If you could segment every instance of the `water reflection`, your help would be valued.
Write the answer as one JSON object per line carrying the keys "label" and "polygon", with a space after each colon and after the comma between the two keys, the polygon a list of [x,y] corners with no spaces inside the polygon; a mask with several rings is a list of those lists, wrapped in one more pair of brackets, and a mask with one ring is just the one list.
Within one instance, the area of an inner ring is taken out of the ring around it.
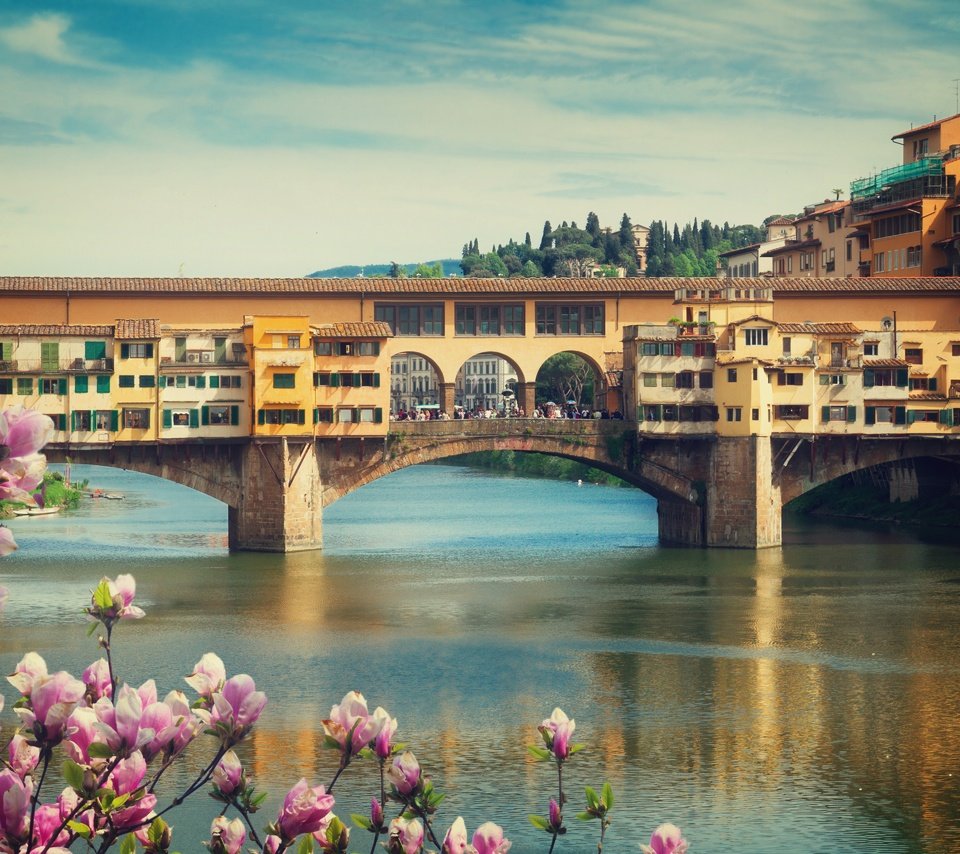
{"label": "water reflection", "polygon": [[[345,692],[356,688],[399,718],[402,737],[447,794],[440,823],[462,813],[471,827],[491,817],[510,828],[516,851],[543,849],[525,814],[544,812],[555,785],[553,772],[527,756],[523,747],[539,739],[535,726],[558,704],[578,720],[577,736],[589,746],[567,768],[571,795],[609,779],[619,798],[606,851],[634,851],[633,829],[676,819],[700,851],[822,851],[827,827],[832,851],[946,851],[960,849],[956,774],[960,765],[960,592],[953,549],[891,537],[847,536],[831,526],[820,540],[807,528],[804,543],[756,553],[659,550],[651,539],[653,503],[639,493],[478,476],[462,470],[423,466],[364,488],[327,510],[324,553],[228,555],[224,547],[224,508],[169,484],[109,486],[129,497],[16,532],[25,548],[0,566],[12,598],[0,630],[0,664],[8,673],[25,648],[38,648],[53,666],[79,670],[99,653],[85,638],[79,607],[100,574],[134,571],[148,618],[119,635],[119,667],[132,683],[154,674],[163,691],[176,686],[205,651],[217,650],[233,672],[250,672],[271,698],[259,730],[242,751],[260,785],[271,791],[268,817],[285,789],[300,777],[328,783],[336,768],[336,753],[323,748],[320,721]],[[378,785],[374,763],[357,763],[337,787],[339,813],[364,812]],[[195,840],[204,833],[210,812],[200,803],[181,820]],[[570,850],[588,850],[589,830],[565,838]]]}

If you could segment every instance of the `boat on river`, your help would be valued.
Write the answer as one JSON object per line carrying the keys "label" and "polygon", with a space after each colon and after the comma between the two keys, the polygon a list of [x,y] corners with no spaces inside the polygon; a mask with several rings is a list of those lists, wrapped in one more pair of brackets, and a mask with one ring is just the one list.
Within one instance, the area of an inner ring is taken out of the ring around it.
{"label": "boat on river", "polygon": [[61,508],[59,507],[49,507],[45,508],[33,507],[31,508],[22,508],[13,510],[13,514],[18,517],[23,516],[42,516],[51,515],[59,512]]}

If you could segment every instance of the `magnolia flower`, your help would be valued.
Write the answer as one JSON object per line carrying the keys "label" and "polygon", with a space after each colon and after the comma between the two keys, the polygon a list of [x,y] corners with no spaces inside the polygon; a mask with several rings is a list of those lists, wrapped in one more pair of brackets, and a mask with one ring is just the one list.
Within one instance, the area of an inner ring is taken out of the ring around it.
{"label": "magnolia flower", "polygon": [[410,751],[406,751],[393,759],[393,763],[386,769],[386,776],[400,794],[408,796],[414,793],[421,786],[421,769],[415,755]]}
{"label": "magnolia flower", "polygon": [[7,677],[11,685],[16,688],[22,696],[29,697],[32,691],[34,683],[42,677],[46,677],[48,673],[46,662],[37,652],[28,652],[15,667],[14,673]]}
{"label": "magnolia flower", "polygon": [[445,835],[441,848],[442,854],[466,854],[469,848],[467,838],[467,833],[464,821],[459,815]]}
{"label": "magnolia flower", "polygon": [[140,749],[154,738],[155,731],[141,724],[143,706],[139,693],[128,685],[123,685],[119,691],[115,707],[107,698],[100,699],[93,707],[98,719],[97,727],[111,751],[116,754],[125,756]]}
{"label": "magnolia flower", "polygon": [[243,822],[240,818],[229,820],[224,816],[216,816],[211,825],[211,840],[203,844],[215,854],[240,854],[246,838],[246,833]]}
{"label": "magnolia flower", "polygon": [[650,845],[640,844],[641,851],[645,854],[684,854],[688,849],[688,843],[682,837],[680,828],[670,823],[665,823],[656,828],[650,838]]}
{"label": "magnolia flower", "polygon": [[392,752],[392,745],[391,741],[396,731],[398,724],[397,719],[391,717],[382,707],[378,707],[372,715],[378,726],[378,732],[374,740],[373,749],[376,755],[381,759],[388,759]]}
{"label": "magnolia flower", "polygon": [[45,457],[37,452],[49,441],[54,429],[53,421],[47,415],[16,405],[0,413],[0,500],[11,499],[30,504],[35,503],[31,493],[42,481],[46,463]]}
{"label": "magnolia flower", "polygon": [[383,808],[379,800],[375,798],[371,798],[370,815],[371,824],[373,829],[379,831],[383,829],[384,821],[384,815]]}
{"label": "magnolia flower", "polygon": [[214,785],[219,792],[228,798],[240,789],[242,792],[243,768],[237,755],[233,750],[229,750],[224,755],[214,770],[212,776]]}
{"label": "magnolia flower", "polygon": [[98,720],[96,711],[92,707],[79,706],[71,714],[67,721],[67,734],[64,744],[65,751],[72,760],[81,765],[91,765],[91,758],[89,754],[90,745],[95,742],[105,744],[106,740],[98,727]]}
{"label": "magnolia flower", "polygon": [[507,854],[512,844],[509,840],[504,837],[502,828],[492,822],[487,822],[479,827],[475,832],[472,839],[472,844],[477,854]]}
{"label": "magnolia flower", "polygon": [[559,831],[562,827],[562,815],[560,807],[556,799],[551,798],[549,803],[548,816],[549,825],[552,831]]}
{"label": "magnolia flower", "polygon": [[[10,529],[0,525],[0,558],[10,554],[18,548],[17,544]],[[5,588],[0,588],[0,608],[1,610],[6,600],[7,592]]]}
{"label": "magnolia flower", "polygon": [[33,682],[29,697],[29,705],[15,709],[23,728],[31,731],[36,742],[42,746],[53,746],[59,743],[65,735],[65,725],[68,718],[84,695],[85,685],[65,671],[61,671],[54,674],[38,676]]}
{"label": "magnolia flower", "polygon": [[388,851],[392,854],[418,854],[422,849],[424,834],[424,827],[418,819],[407,820],[401,817],[397,817],[390,822],[389,831]]}
{"label": "magnolia flower", "polygon": [[309,787],[305,779],[301,779],[287,794],[280,809],[276,825],[283,840],[292,840],[302,834],[316,832],[322,825],[323,821],[333,808],[335,801],[334,797],[326,793],[324,786]]}
{"label": "magnolia flower", "polygon": [[229,747],[235,745],[244,738],[258,719],[267,701],[265,693],[256,691],[254,679],[246,674],[239,674],[226,681],[221,692],[216,692],[212,695],[213,705],[211,711],[197,710],[197,714],[202,716],[203,720],[211,726],[220,738],[223,745]]}
{"label": "magnolia flower", "polygon": [[180,754],[200,731],[201,723],[190,708],[184,694],[178,691],[171,691],[162,702],[152,702],[144,708],[141,718],[141,726],[153,730],[156,735],[141,747],[147,762],[162,752],[169,758]]}
{"label": "magnolia flower", "polygon": [[86,611],[92,619],[101,621],[109,629],[117,620],[142,618],[145,614],[142,609],[132,604],[136,594],[136,583],[132,574],[120,574],[114,581],[104,576],[91,597],[91,604]]}
{"label": "magnolia flower", "polygon": [[30,802],[33,785],[31,779],[23,780],[11,769],[3,769],[0,773],[0,839],[5,838],[18,841],[25,840],[28,831]]}
{"label": "magnolia flower", "polygon": [[[21,734],[15,733],[8,745],[8,759],[10,768],[22,779],[32,772],[39,762],[40,752],[39,747],[31,746]],[[0,710],[3,710],[2,698],[0,698]]]}
{"label": "magnolia flower", "polygon": [[88,701],[92,704],[103,697],[110,698],[113,692],[113,686],[108,663],[105,659],[101,658],[95,662],[91,663],[82,673],[82,679],[86,686]]}
{"label": "magnolia flower", "polygon": [[322,721],[326,735],[336,741],[340,748],[342,755],[347,759],[357,754],[377,736],[387,716],[383,711],[381,718],[368,712],[366,701],[360,692],[352,691],[345,695],[340,704],[335,705],[331,708],[330,717]]}
{"label": "magnolia flower", "polygon": [[111,813],[111,822],[119,829],[128,828],[139,824],[150,817],[157,801],[156,796],[152,794],[143,794],[138,798],[133,797],[141,787],[146,773],[146,763],[140,752],[134,752],[127,758],[120,760],[108,776],[108,785],[118,795],[130,795],[131,798],[123,809]]}
{"label": "magnolia flower", "polygon": [[212,697],[215,692],[222,691],[226,678],[226,673],[223,661],[214,653],[206,653],[195,666],[192,674],[184,679],[197,692],[200,697],[212,702]]}
{"label": "magnolia flower", "polygon": [[571,748],[570,739],[575,729],[575,721],[571,719],[559,708],[555,708],[550,718],[544,720],[538,728],[542,735],[547,747],[560,763],[569,757]]}

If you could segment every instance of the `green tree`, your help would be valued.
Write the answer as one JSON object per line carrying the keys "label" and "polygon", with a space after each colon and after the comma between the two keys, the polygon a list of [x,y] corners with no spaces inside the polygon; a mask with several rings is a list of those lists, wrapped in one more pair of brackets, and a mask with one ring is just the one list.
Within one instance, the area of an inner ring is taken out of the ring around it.
{"label": "green tree", "polygon": [[542,237],[539,247],[541,251],[547,250],[553,246],[552,235],[552,227],[548,219],[544,224]]}
{"label": "green tree", "polygon": [[443,278],[442,262],[438,261],[432,264],[421,263],[417,265],[412,274],[413,277],[420,278]]}
{"label": "green tree", "polygon": [[389,277],[396,279],[397,278],[402,278],[406,277],[406,272],[405,268],[393,260],[390,265],[389,274],[388,272]]}
{"label": "green tree", "polygon": [[573,353],[563,352],[550,357],[541,367],[536,377],[536,397],[538,403],[554,402],[563,404],[572,399],[579,408],[583,404],[594,404],[595,373],[591,366],[581,357]]}

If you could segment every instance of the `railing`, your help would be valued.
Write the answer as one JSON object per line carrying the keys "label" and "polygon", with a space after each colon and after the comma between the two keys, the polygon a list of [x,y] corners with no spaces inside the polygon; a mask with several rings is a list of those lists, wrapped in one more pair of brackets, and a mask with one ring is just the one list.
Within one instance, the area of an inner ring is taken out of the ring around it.
{"label": "railing", "polygon": [[622,419],[591,419],[511,418],[476,418],[472,419],[417,421],[390,421],[389,434],[419,435],[435,437],[482,436],[512,436],[541,437],[565,435],[575,435],[583,437],[617,435],[633,428]]}
{"label": "railing", "polygon": [[[90,359],[77,358],[64,364],[63,369],[70,372],[113,372],[114,368],[114,361],[112,358]],[[46,371],[49,368],[42,368]]]}
{"label": "railing", "polygon": [[179,357],[162,356],[160,360],[161,364],[172,366],[188,366],[193,367],[219,365],[245,365],[249,362],[244,354],[226,355],[216,359],[212,353],[186,353]]}
{"label": "railing", "polygon": [[853,201],[851,205],[854,220],[865,218],[871,211],[901,202],[922,198],[946,198],[952,195],[955,184],[954,176],[936,175],[905,181],[891,185],[882,185],[873,195]]}

